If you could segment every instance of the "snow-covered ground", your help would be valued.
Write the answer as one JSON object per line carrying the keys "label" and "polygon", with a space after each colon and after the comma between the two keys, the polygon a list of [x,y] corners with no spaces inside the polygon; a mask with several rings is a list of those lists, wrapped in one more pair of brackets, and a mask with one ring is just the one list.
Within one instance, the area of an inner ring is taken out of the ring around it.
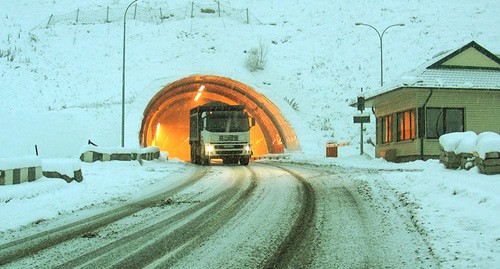
{"label": "snow-covered ground", "polygon": [[[434,161],[397,164],[358,156],[359,127],[352,123],[353,108],[348,106],[359,93],[379,89],[378,37],[369,27],[353,26],[357,22],[372,24],[380,29],[395,23],[405,23],[404,27],[390,28],[384,37],[384,81],[391,81],[443,51],[455,49],[473,40],[495,53],[500,53],[499,1],[445,1],[431,0],[409,1],[361,1],[353,2],[323,1],[290,3],[285,1],[221,1],[222,6],[242,9],[249,8],[252,23],[246,24],[235,17],[209,18],[189,17],[191,2],[177,1],[173,3],[143,0],[138,2],[141,6],[174,11],[176,19],[159,23],[132,21],[127,26],[127,146],[136,147],[141,116],[148,101],[165,84],[193,74],[213,74],[229,77],[252,86],[276,104],[297,133],[302,150],[290,157],[291,161],[376,171],[372,173],[353,172],[352,177],[366,179],[375,189],[398,194],[415,213],[422,228],[427,232],[435,250],[444,260],[445,267],[495,268],[500,262],[499,176],[482,176],[476,169],[451,171]],[[71,13],[107,9],[121,13],[130,1],[108,0],[77,1],[73,0],[23,0],[0,2],[0,159],[34,154],[34,144],[38,145],[42,159],[74,157],[89,138],[103,146],[118,146],[120,138],[122,22],[118,20],[105,23],[80,24],[68,19],[45,27],[50,17]],[[97,209],[133,199],[139,190],[154,191],[156,184],[168,185],[177,178],[168,176],[189,168],[179,161],[124,163],[120,162],[81,164],[85,180],[81,183],[43,178],[32,183],[0,187],[0,225],[2,240],[8,236],[9,230],[85,209]],[[245,51],[257,46],[262,42],[269,48],[265,70],[252,73],[244,68]],[[324,159],[325,141],[351,142],[351,146],[340,147],[337,159]],[[366,136],[374,139],[374,124],[369,124]],[[201,1],[196,4],[203,7],[214,7],[213,1]],[[293,109],[284,99],[296,100],[299,109]],[[373,147],[364,148],[373,157]]]}
{"label": "snow-covered ground", "polygon": [[[393,203],[397,207],[402,207],[414,216],[413,222],[419,233],[423,234],[442,264],[444,268],[494,268],[500,260],[499,242],[500,220],[497,213],[500,209],[500,199],[498,195],[498,184],[499,176],[490,176],[482,175],[474,168],[468,171],[462,170],[448,170],[441,164],[436,161],[419,161],[402,164],[395,164],[365,156],[355,156],[340,158],[326,158],[314,156],[294,155],[283,161],[287,163],[320,165],[321,169],[327,169],[352,181],[366,181],[373,194],[387,198],[387,203]],[[18,185],[2,186],[0,194],[0,230],[1,244],[14,239],[11,235],[19,236],[18,230],[30,229],[45,224],[57,223],[58,219],[78,218],[110,208],[115,207],[177,184],[183,174],[193,170],[193,166],[174,160],[168,161],[145,161],[142,167],[138,162],[100,162],[89,164],[83,163],[84,179],[82,183],[73,182],[68,184],[63,179],[49,179],[43,178],[34,182]]]}
{"label": "snow-covered ground", "polygon": [[[500,208],[500,198],[498,194],[499,176],[480,175],[477,166],[468,171],[462,170],[448,170],[436,160],[425,161],[418,161],[402,164],[394,164],[378,159],[372,159],[367,156],[357,156],[335,159],[329,159],[313,157],[306,158],[297,156],[292,158],[292,162],[324,165],[333,169],[342,168],[343,172],[349,175],[348,171],[352,166],[352,172],[349,178],[353,180],[367,180],[373,191],[379,192],[388,196],[395,195],[400,197],[400,201],[415,217],[414,222],[417,227],[421,228],[423,233],[429,236],[433,248],[441,260],[443,268],[491,268],[496,266],[500,260],[499,244],[500,218],[497,213]],[[355,169],[368,169],[359,171]]]}

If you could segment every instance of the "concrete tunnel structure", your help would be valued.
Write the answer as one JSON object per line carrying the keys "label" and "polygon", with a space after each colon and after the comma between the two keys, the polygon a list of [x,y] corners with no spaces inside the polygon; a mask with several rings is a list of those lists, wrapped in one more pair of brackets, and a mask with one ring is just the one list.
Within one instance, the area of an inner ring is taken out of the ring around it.
{"label": "concrete tunnel structure", "polygon": [[210,75],[193,75],[173,82],[165,86],[153,97],[145,108],[139,136],[141,146],[157,146],[163,151],[167,151],[170,158],[178,158],[186,161],[190,161],[189,128],[189,110],[195,107],[211,101],[219,101],[231,104],[239,104],[244,105],[249,115],[255,119],[256,125],[251,128],[251,140],[253,156],[259,156],[269,153],[278,154],[288,150],[299,150],[298,140],[294,131],[278,109],[271,101],[251,87],[245,84],[225,77]]}

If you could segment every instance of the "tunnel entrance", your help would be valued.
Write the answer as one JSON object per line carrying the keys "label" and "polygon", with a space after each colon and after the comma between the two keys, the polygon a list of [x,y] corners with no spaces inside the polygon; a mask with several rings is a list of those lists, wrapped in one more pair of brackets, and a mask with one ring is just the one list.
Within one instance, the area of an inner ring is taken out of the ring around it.
{"label": "tunnel entrance", "polygon": [[145,109],[139,137],[140,142],[142,146],[157,146],[163,151],[167,151],[170,158],[178,158],[186,161],[190,161],[189,128],[189,109],[196,107],[212,101],[220,101],[231,105],[238,104],[244,105],[248,114],[256,119],[256,125],[251,128],[251,141],[254,157],[270,153],[283,153],[285,149],[299,149],[298,141],[294,131],[281,114],[278,108],[263,95],[259,93],[249,86],[237,81],[224,77],[208,75],[195,75],[178,80],[167,85],[154,96]]}

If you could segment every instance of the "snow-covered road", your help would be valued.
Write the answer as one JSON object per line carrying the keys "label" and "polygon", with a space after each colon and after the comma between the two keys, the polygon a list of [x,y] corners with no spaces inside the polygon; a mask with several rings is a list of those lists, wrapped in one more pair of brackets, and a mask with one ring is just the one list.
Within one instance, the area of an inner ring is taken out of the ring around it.
{"label": "snow-covered road", "polygon": [[111,204],[109,208],[98,214],[67,215],[41,224],[25,227],[1,243],[0,259],[6,268],[35,267],[84,268],[121,267],[177,268],[257,268],[268,267],[285,268],[364,268],[439,267],[439,262],[424,236],[420,234],[410,215],[388,191],[375,190],[364,180],[357,180],[353,171],[305,165],[266,163],[252,163],[249,167],[215,165],[208,167],[177,165],[178,170],[167,185],[161,180],[150,185],[163,187],[147,193],[147,197]]}

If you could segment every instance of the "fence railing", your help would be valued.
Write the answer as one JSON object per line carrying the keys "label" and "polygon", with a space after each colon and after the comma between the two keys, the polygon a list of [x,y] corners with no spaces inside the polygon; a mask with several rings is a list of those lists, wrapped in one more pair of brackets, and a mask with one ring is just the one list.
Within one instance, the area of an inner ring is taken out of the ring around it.
{"label": "fence railing", "polygon": [[[263,24],[247,9],[239,9],[223,5],[218,2],[210,4],[200,4],[192,2],[181,8],[176,9],[161,7],[149,7],[140,5],[136,2],[128,11],[127,16],[127,20],[138,20],[149,23],[159,24],[166,21],[177,20],[183,20],[191,18],[215,18],[219,17],[228,18],[239,22],[248,24],[252,23],[259,24]],[[117,22],[122,21],[125,10],[125,8],[108,7],[94,10],[83,10],[79,9],[69,13],[61,15],[56,15],[52,14],[47,21],[34,28],[44,27],[48,28],[57,24],[67,23],[76,24],[97,24]]]}

